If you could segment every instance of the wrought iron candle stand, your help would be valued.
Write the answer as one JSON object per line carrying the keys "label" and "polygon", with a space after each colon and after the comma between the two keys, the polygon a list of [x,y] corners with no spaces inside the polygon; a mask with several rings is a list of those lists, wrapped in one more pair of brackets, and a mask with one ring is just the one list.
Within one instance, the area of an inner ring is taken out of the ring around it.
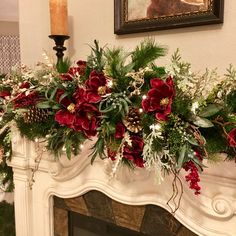
{"label": "wrought iron candle stand", "polygon": [[66,49],[66,47],[64,47],[64,44],[65,40],[69,39],[71,37],[67,35],[49,35],[49,38],[53,39],[55,43],[56,46],[52,47],[54,48],[52,49],[56,51],[57,61],[57,66],[63,61],[63,57],[64,55],[63,51],[67,50]]}

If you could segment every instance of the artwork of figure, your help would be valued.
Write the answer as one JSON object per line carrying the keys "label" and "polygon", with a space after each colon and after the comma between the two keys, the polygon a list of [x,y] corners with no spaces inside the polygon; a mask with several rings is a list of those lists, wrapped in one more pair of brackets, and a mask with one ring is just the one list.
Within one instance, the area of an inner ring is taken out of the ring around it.
{"label": "artwork of figure", "polygon": [[167,0],[169,1],[163,0],[151,0],[151,2],[147,9],[147,16],[148,18],[152,18],[162,16],[168,16],[178,14],[191,13],[189,12],[199,11],[204,5],[204,4],[203,0],[197,0],[193,1],[187,0],[189,1],[177,0]]}
{"label": "artwork of figure", "polygon": [[208,9],[208,5],[210,0],[127,0],[128,10],[127,20],[138,20],[148,18],[153,18],[167,16],[171,16],[179,14],[184,14],[197,11],[203,11]]}

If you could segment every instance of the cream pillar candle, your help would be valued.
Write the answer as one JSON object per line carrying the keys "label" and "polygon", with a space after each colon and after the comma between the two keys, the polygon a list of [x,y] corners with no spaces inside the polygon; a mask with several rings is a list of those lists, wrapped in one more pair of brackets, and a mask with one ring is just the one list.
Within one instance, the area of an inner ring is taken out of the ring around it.
{"label": "cream pillar candle", "polygon": [[68,15],[67,4],[67,0],[50,0],[50,11],[51,29],[51,35],[68,35]]}

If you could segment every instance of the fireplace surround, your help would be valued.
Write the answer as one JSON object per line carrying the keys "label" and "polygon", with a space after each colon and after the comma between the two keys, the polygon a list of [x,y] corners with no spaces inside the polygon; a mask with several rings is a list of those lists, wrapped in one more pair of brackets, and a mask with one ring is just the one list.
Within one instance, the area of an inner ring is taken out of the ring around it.
{"label": "fireplace surround", "polygon": [[[15,202],[16,236],[54,236],[54,219],[53,214],[54,196],[64,199],[75,198],[95,190],[107,196],[117,202],[131,206],[137,206],[154,205],[170,211],[166,203],[172,194],[172,182],[173,176],[168,176],[161,185],[157,185],[154,180],[154,173],[146,171],[142,169],[133,171],[133,172],[126,168],[120,169],[116,177],[111,179],[109,175],[109,171],[112,163],[108,160],[100,160],[98,157],[92,166],[90,164],[89,152],[94,140],[86,142],[80,155],[69,160],[64,156],[57,161],[55,161],[53,156],[45,150],[43,144],[31,142],[20,136],[17,129],[13,128],[13,155],[12,160],[9,164],[13,167],[15,187]],[[183,172],[180,176],[183,180],[184,193],[182,198],[180,207],[173,217],[194,233],[201,236],[236,236],[236,186],[235,163],[230,162],[226,162],[222,164],[212,166],[208,163],[209,168],[200,176],[201,180],[202,192],[200,196],[195,196],[185,182]],[[34,176],[34,182],[32,185],[32,173]],[[37,167],[37,172],[31,171]]]}

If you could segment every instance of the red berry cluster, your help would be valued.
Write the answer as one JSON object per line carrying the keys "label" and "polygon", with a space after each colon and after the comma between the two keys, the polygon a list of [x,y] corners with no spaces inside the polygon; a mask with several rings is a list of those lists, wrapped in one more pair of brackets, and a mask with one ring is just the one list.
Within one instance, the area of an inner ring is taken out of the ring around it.
{"label": "red berry cluster", "polygon": [[190,189],[194,189],[195,191],[195,195],[201,194],[200,193],[200,189],[202,188],[198,185],[198,181],[199,183],[200,181],[198,170],[196,166],[193,161],[188,161],[189,162],[185,163],[185,166],[184,167],[185,171],[189,171],[190,169],[190,173],[189,174],[185,176],[186,181],[189,182],[190,182]]}

